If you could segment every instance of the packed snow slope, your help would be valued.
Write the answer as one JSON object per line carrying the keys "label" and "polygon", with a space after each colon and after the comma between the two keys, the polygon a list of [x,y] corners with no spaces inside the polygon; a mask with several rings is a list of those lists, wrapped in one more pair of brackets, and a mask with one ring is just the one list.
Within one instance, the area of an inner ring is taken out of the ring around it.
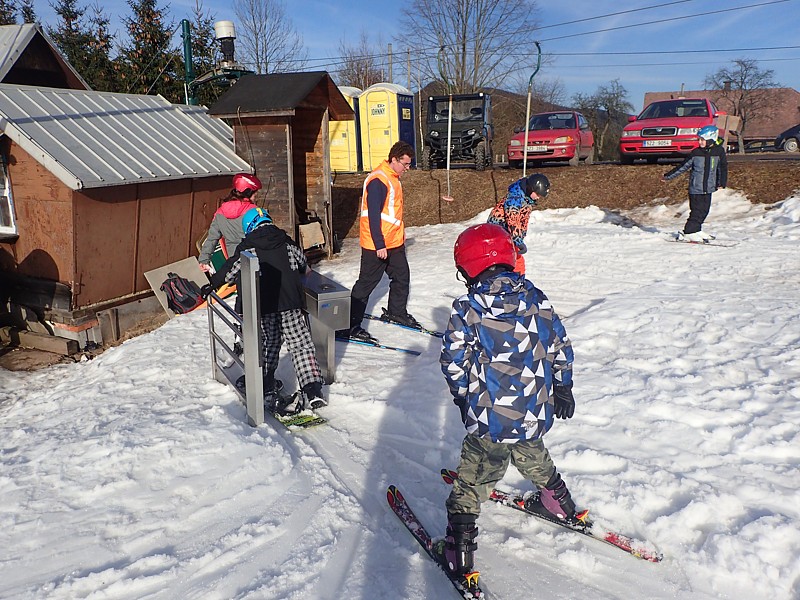
{"label": "packed snow slope", "polygon": [[[336,382],[330,386],[326,426],[295,435],[271,423],[252,429],[234,392],[211,378],[206,314],[201,312],[176,318],[89,361],[28,373],[1,372],[0,411],[0,599],[314,599],[455,598],[452,588],[385,505],[386,485],[397,484],[432,533],[443,533],[447,487],[439,478],[440,467],[456,467],[464,431],[439,369],[439,340],[381,323],[365,323],[382,341],[423,351],[419,357],[338,343]],[[488,596],[495,599],[797,599],[800,595],[800,388],[800,194],[773,206],[754,206],[736,192],[718,191],[706,228],[721,238],[740,242],[730,249],[666,242],[666,233],[682,227],[688,206],[649,209],[624,219],[596,208],[534,212],[527,238],[528,276],[550,296],[575,345],[575,418],[557,422],[545,440],[578,505],[612,528],[647,541],[666,556],[661,564],[646,563],[602,544],[488,502],[482,510],[476,558]],[[464,292],[452,265],[452,243],[465,224],[410,228],[407,247],[413,276],[409,312],[430,327],[444,328],[453,298]],[[358,275],[359,249],[351,242],[337,258],[317,270],[350,287]],[[511,467],[501,487],[524,492],[533,488]],[[279,373],[289,389],[294,385],[290,361],[284,355]],[[386,281],[372,298],[374,311],[385,305]]]}

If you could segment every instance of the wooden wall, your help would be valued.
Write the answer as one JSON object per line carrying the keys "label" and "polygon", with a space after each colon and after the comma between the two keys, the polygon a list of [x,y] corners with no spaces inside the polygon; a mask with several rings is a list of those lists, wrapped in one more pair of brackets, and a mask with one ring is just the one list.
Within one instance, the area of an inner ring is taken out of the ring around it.
{"label": "wooden wall", "polygon": [[15,144],[7,142],[10,177],[19,236],[14,242],[0,242],[0,270],[37,279],[63,283],[72,289],[71,310],[149,290],[143,272],[198,254],[195,243],[207,230],[220,199],[231,190],[231,175],[204,178],[104,187],[73,191]]}
{"label": "wooden wall", "polygon": [[19,237],[15,242],[0,242],[0,268],[16,274],[70,283],[75,278],[75,265],[73,251],[73,225],[72,192],[24,150],[6,138],[6,150],[9,162],[8,169]]}
{"label": "wooden wall", "polygon": [[235,152],[253,165],[256,174],[262,182],[263,188],[258,193],[256,199],[257,204],[267,209],[275,224],[294,237],[296,219],[291,208],[290,176],[288,163],[287,132],[290,117],[248,117],[233,123]]}

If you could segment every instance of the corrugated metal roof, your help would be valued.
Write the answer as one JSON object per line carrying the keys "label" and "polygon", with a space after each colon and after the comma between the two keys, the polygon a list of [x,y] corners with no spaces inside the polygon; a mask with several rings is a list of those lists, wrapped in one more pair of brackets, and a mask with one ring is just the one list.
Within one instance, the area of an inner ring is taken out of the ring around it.
{"label": "corrugated metal roof", "polygon": [[4,80],[32,41],[38,34],[52,50],[54,59],[65,68],[69,70],[84,89],[91,89],[89,85],[69,63],[56,46],[54,42],[47,36],[38,24],[24,24],[20,25],[6,25],[0,26],[0,81]]}
{"label": "corrugated metal roof", "polygon": [[204,114],[201,109],[173,105],[160,96],[153,96],[45,88],[0,84],[0,129],[47,168],[71,189],[92,188],[142,182],[222,175],[251,170],[249,164],[234,153],[231,132],[227,125]]}

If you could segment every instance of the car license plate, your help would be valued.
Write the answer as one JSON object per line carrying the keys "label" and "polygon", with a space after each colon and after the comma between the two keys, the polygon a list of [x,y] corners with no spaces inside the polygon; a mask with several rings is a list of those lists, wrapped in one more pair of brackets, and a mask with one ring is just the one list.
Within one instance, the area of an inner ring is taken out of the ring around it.
{"label": "car license plate", "polygon": [[547,152],[549,148],[545,145],[536,145],[534,146],[527,146],[527,152]]}
{"label": "car license plate", "polygon": [[665,140],[645,140],[643,143],[643,147],[667,147],[672,145],[672,140],[667,139]]}

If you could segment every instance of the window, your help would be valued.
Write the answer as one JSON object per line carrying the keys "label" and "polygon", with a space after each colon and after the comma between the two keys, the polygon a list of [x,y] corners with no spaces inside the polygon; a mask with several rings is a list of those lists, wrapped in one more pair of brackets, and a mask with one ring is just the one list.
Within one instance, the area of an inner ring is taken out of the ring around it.
{"label": "window", "polygon": [[5,155],[0,155],[0,239],[18,236],[13,201],[10,183],[8,178],[7,159]]}

